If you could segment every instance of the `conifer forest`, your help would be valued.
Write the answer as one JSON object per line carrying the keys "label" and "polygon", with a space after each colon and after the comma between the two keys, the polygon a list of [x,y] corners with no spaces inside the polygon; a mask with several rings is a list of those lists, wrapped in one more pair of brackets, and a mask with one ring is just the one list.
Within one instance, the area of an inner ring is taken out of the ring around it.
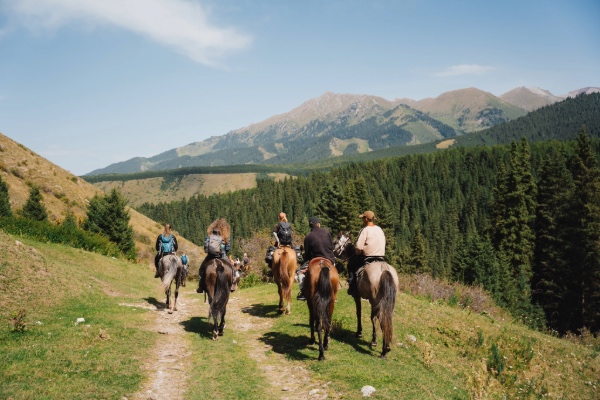
{"label": "conifer forest", "polygon": [[387,260],[402,273],[429,273],[434,277],[485,287],[498,303],[529,325],[554,330],[561,334],[586,329],[596,333],[600,328],[600,171],[599,166],[600,142],[581,131],[575,140],[529,143],[525,138],[507,145],[454,148],[445,151],[350,164],[327,171],[289,178],[281,182],[261,178],[256,188],[209,196],[196,196],[173,203],[143,204],[138,210],[158,221],[172,223],[181,234],[198,244],[203,243],[208,225],[218,217],[225,217],[232,226],[234,250],[238,240],[272,228],[280,211],[285,211],[296,233],[303,235],[308,233],[308,218],[315,214],[333,234],[347,229],[355,239],[361,227],[360,213],[368,209],[373,210],[387,237]]}

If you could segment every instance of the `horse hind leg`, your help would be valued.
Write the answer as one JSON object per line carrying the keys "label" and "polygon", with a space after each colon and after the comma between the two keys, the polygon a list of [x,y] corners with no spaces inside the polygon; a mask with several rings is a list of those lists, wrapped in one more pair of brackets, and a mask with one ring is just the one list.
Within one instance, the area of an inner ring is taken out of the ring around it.
{"label": "horse hind leg", "polygon": [[218,329],[218,336],[223,336],[223,332],[226,325],[225,320],[225,318],[226,310],[224,310],[222,315],[221,322]]}
{"label": "horse hind leg", "polygon": [[377,346],[376,330],[376,326],[375,322],[377,317],[376,312],[375,313],[372,309],[371,315],[372,331],[372,336],[371,347],[373,347]]}

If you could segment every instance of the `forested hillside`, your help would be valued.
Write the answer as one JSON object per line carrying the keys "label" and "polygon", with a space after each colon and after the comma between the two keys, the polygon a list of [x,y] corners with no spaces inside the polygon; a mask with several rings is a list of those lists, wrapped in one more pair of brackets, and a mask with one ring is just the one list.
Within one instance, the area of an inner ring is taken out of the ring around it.
{"label": "forested hillside", "polygon": [[401,272],[427,272],[435,277],[460,280],[468,283],[481,285],[492,293],[495,299],[529,324],[539,326],[544,324],[543,310],[551,328],[563,333],[587,328],[598,332],[600,320],[600,177],[598,167],[599,142],[582,133],[576,141],[549,141],[530,144],[524,139],[506,146],[458,148],[437,153],[414,155],[370,162],[349,164],[326,173],[316,173],[279,182],[260,180],[257,188],[221,195],[197,196],[174,203],[145,204],[137,209],[158,221],[173,223],[181,233],[197,243],[204,241],[206,226],[220,215],[230,221],[235,239],[249,238],[258,231],[269,229],[275,222],[277,213],[284,210],[299,234],[308,233],[308,217],[317,214],[331,231],[350,230],[355,238],[360,228],[359,214],[366,209],[374,210],[388,237],[387,257]]}

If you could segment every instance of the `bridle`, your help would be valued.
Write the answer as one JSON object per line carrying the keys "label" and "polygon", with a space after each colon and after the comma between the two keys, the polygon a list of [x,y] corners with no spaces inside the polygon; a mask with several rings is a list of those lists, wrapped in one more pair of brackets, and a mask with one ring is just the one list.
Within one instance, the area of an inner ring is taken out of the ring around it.
{"label": "bridle", "polygon": [[338,239],[334,248],[334,255],[337,257],[341,257],[343,254],[345,248],[350,240],[350,236],[345,234],[342,234]]}

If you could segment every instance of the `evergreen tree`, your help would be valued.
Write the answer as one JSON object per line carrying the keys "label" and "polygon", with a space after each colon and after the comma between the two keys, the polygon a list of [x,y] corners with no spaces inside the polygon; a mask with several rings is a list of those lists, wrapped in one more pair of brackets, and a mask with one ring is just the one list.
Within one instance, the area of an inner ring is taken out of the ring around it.
{"label": "evergreen tree", "polygon": [[492,207],[494,211],[494,244],[501,258],[510,265],[512,277],[511,282],[502,283],[507,285],[514,284],[517,289],[517,297],[513,299],[507,299],[514,314],[522,316],[526,316],[531,300],[531,284],[534,235],[532,227],[535,215],[533,211],[535,203],[532,199],[535,193],[533,182],[529,175],[531,168],[528,150],[522,145],[520,149],[514,140],[511,145],[509,167],[506,172],[501,171],[498,180],[498,184],[494,191],[495,197]]}
{"label": "evergreen tree", "polygon": [[127,202],[118,190],[113,188],[111,192],[104,196],[96,195],[90,200],[87,213],[87,219],[84,221],[83,228],[90,231],[103,234],[116,244],[125,256],[130,259],[135,260],[137,256],[133,236],[133,228],[129,225],[130,217],[126,209]]}
{"label": "evergreen tree", "polygon": [[321,221],[321,225],[328,228],[333,235],[336,235],[341,229],[341,206],[343,199],[343,193],[341,188],[337,179],[334,178],[326,185],[322,193],[316,208],[317,214]]}
{"label": "evergreen tree", "polygon": [[416,227],[414,235],[410,245],[410,253],[407,268],[408,266],[408,270],[404,272],[414,273],[427,273],[431,272],[427,256],[427,252],[424,238],[421,231],[420,227]]}
{"label": "evergreen tree", "polygon": [[571,175],[566,165],[566,159],[560,150],[554,147],[549,149],[540,169],[540,178],[538,184],[537,211],[535,228],[536,234],[533,269],[532,292],[533,300],[542,307],[545,313],[548,326],[553,329],[563,334],[569,330],[570,316],[573,305],[568,299],[569,290],[566,285],[569,280],[570,260],[567,256],[573,231],[568,219],[573,200],[574,186]]}
{"label": "evergreen tree", "polygon": [[10,202],[7,184],[3,181],[0,176],[0,217],[12,217],[12,213],[10,205]]}
{"label": "evergreen tree", "polygon": [[37,185],[31,187],[29,196],[21,211],[21,216],[24,218],[39,221],[43,221],[47,220],[48,215],[46,209],[43,204],[43,198]]}
{"label": "evergreen tree", "polygon": [[571,277],[572,292],[577,301],[576,307],[577,317],[573,322],[573,329],[589,328],[594,333],[600,331],[600,172],[598,166],[598,161],[592,150],[590,139],[583,130],[577,138],[577,150],[571,162],[571,166],[575,188],[574,200],[571,210],[574,216],[571,220],[577,231],[574,235],[572,251],[569,256],[573,258]]}
{"label": "evergreen tree", "polygon": [[68,210],[67,214],[65,218],[62,223],[62,226],[68,229],[77,229],[78,227],[78,223],[75,217],[75,216],[71,210]]}

